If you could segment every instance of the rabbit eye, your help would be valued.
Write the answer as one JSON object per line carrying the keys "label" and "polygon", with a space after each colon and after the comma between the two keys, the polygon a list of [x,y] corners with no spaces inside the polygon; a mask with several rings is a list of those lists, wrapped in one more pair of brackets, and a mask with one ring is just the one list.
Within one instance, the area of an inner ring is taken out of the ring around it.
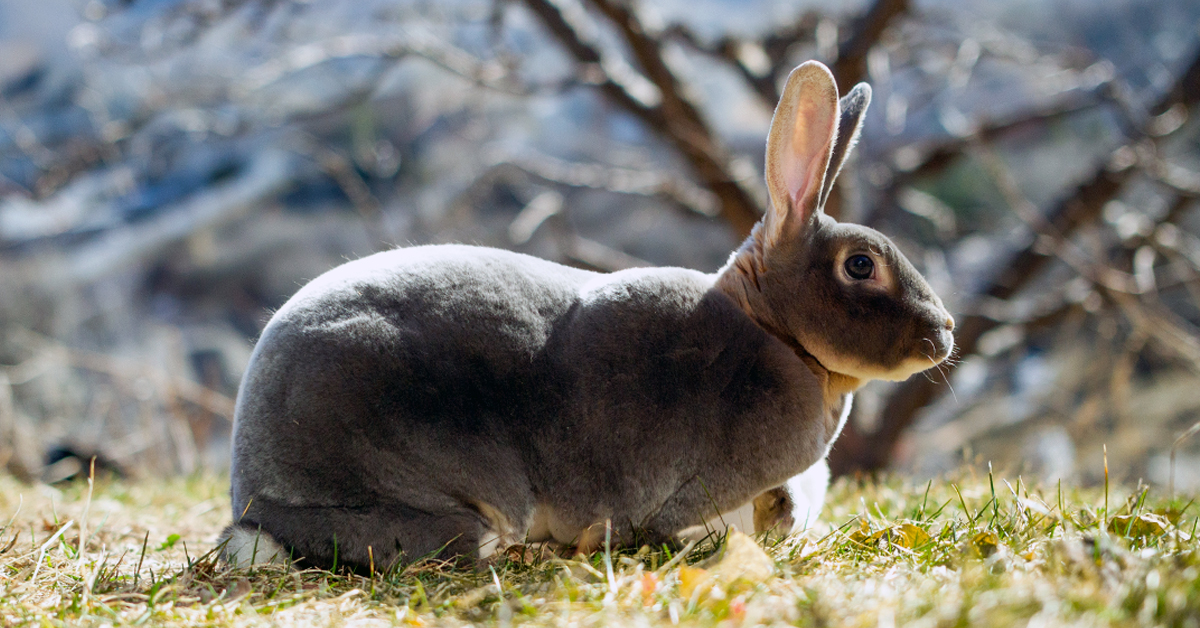
{"label": "rabbit eye", "polygon": [[849,257],[846,261],[844,265],[846,271],[849,276],[854,279],[861,280],[869,279],[872,275],[874,270],[874,263],[870,257],[861,254]]}

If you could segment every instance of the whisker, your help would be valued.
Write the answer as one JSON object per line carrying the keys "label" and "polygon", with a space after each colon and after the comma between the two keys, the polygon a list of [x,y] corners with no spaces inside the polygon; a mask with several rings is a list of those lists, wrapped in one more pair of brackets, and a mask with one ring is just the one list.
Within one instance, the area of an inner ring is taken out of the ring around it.
{"label": "whisker", "polygon": [[[924,356],[930,360],[932,366],[938,373],[942,375],[943,382],[947,385],[956,404],[960,402],[950,382],[947,369],[942,365],[950,360],[950,356],[943,360],[943,364],[939,364],[931,355]],[[924,338],[930,345],[935,355],[937,351],[937,346],[930,338]],[[928,380],[932,383],[939,383],[929,374],[929,370],[923,371]],[[948,366],[954,365],[952,361]]]}
{"label": "whisker", "polygon": [[960,403],[958,399],[951,383],[948,375],[948,371],[944,370],[941,365],[934,364],[938,371],[942,375],[944,383],[946,384],[956,404]]}
{"label": "whisker", "polygon": [[[934,368],[938,368],[938,363],[933,359],[932,355],[937,353],[937,348],[933,341],[928,338],[923,338],[924,341],[930,344],[932,350],[932,354],[923,354],[924,357],[929,360]],[[936,384],[938,383],[929,372],[929,368],[921,372],[924,377],[931,383]]]}

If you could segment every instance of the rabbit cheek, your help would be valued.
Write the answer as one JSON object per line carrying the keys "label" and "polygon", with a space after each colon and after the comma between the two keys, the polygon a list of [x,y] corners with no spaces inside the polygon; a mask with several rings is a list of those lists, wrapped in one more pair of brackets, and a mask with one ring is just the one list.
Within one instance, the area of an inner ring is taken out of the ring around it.
{"label": "rabbit cheek", "polygon": [[[817,334],[796,333],[796,338],[805,351],[811,355],[819,364],[820,369],[841,377],[849,385],[853,385],[849,389],[836,391],[838,394],[855,390],[866,380],[886,378],[890,369],[879,366],[869,358],[860,357],[850,348],[838,346]],[[847,329],[839,335],[848,336],[852,335],[860,338],[864,335],[862,330]]]}

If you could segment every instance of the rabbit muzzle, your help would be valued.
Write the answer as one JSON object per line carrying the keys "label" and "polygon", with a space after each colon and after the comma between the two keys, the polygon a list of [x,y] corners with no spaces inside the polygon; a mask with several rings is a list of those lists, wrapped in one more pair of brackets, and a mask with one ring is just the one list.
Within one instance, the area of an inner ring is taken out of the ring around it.
{"label": "rabbit muzzle", "polygon": [[878,379],[892,381],[902,381],[915,374],[935,367],[950,356],[954,349],[954,320],[943,307],[930,303],[926,312],[914,321],[915,328],[910,327],[908,339],[896,346],[902,347],[904,358],[890,367],[878,367],[873,373],[867,366],[861,371],[849,371],[850,374],[870,379]]}
{"label": "rabbit muzzle", "polygon": [[915,347],[910,340],[910,355],[890,376],[880,378],[900,381],[919,372],[934,368],[945,360],[952,354],[954,347],[954,340],[952,332],[954,325],[953,318],[943,309],[925,322],[925,330],[915,338]]}
{"label": "rabbit muzzle", "polygon": [[931,362],[935,365],[942,362],[952,353],[954,346],[954,341],[952,332],[954,328],[954,319],[947,313],[944,317],[943,321],[940,326],[935,326],[928,338],[929,344],[932,350],[927,356]]}

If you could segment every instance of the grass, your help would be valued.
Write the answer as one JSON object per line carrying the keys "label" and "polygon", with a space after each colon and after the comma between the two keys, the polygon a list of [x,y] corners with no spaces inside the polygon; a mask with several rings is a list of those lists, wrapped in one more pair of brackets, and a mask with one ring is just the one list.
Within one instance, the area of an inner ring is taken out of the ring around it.
{"label": "grass", "polygon": [[268,567],[232,571],[213,561],[213,540],[229,516],[225,479],[212,477],[78,484],[59,489],[0,478],[0,588],[0,626],[168,625],[173,626],[332,625],[459,625],[468,623],[594,625],[741,625],[783,623],[803,626],[1116,625],[1200,626],[1200,552],[1195,541],[1199,508],[1187,499],[1167,500],[1151,491],[1026,485],[1020,480],[965,469],[952,477],[918,485],[896,477],[869,483],[842,481],[832,488],[824,530],[795,538],[754,542],[744,535],[696,546],[683,555],[647,548],[600,552],[585,560],[501,561],[479,570],[454,570],[432,562],[366,577]]}

